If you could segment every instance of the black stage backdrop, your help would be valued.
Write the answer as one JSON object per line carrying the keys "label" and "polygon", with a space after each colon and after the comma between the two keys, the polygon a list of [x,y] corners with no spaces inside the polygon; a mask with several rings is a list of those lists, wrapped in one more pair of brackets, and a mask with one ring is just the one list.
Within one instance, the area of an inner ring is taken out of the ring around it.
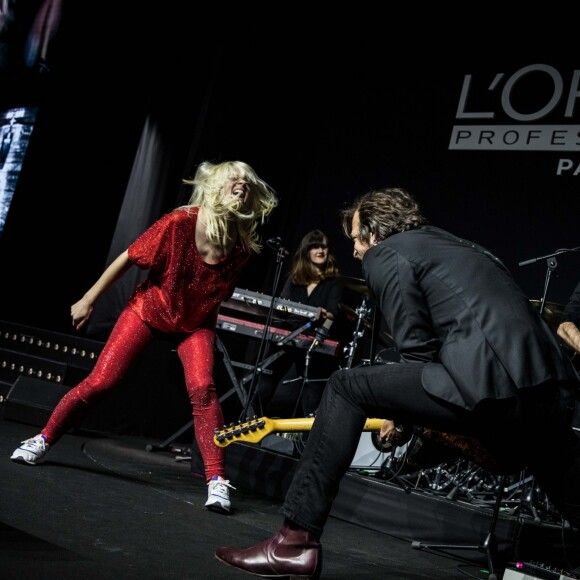
{"label": "black stage backdrop", "polygon": [[[146,127],[157,127],[156,147],[166,147],[164,181],[158,185],[157,214],[186,201],[188,192],[181,183],[201,161],[245,160],[280,193],[280,206],[262,231],[265,238],[281,236],[284,246],[293,252],[304,233],[316,227],[328,233],[345,275],[360,277],[360,265],[351,257],[352,243],[341,234],[338,212],[356,196],[378,186],[404,186],[414,193],[431,222],[487,247],[506,263],[530,299],[541,299],[550,272],[547,300],[564,304],[580,278],[580,253],[571,250],[580,246],[578,230],[580,163],[579,63],[561,46],[542,54],[536,42],[528,51],[522,44],[517,55],[483,51],[481,44],[467,34],[443,47],[423,35],[421,45],[385,34],[371,12],[357,19],[356,31],[365,22],[366,41],[298,19],[282,33],[279,18],[263,26],[250,19],[224,23],[227,14],[210,19],[183,1],[149,11],[145,2],[126,2],[107,13],[88,13],[86,5],[64,0],[61,24],[42,71],[16,65],[2,71],[0,106],[37,105],[38,117],[0,244],[0,319],[70,333],[69,308],[101,274],[118,233],[118,222]],[[276,254],[268,248],[253,259],[239,286],[272,294]],[[135,215],[134,229],[133,238],[145,228],[142,215]],[[524,267],[519,262],[542,258]],[[543,257],[558,252],[555,261]]]}

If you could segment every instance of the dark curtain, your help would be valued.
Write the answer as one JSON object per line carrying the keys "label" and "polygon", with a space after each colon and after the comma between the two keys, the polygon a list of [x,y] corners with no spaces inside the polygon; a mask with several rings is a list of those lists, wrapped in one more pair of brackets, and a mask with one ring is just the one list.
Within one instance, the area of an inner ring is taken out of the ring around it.
{"label": "dark curtain", "polygon": [[[147,228],[160,216],[163,209],[164,193],[167,188],[172,150],[171,146],[165,142],[156,123],[149,116],[146,120],[119,215],[106,263],[106,267],[121,253]],[[148,272],[132,267],[127,273],[104,293],[97,302],[87,330],[87,334],[98,339],[105,339],[108,335],[134,289],[144,278]]]}

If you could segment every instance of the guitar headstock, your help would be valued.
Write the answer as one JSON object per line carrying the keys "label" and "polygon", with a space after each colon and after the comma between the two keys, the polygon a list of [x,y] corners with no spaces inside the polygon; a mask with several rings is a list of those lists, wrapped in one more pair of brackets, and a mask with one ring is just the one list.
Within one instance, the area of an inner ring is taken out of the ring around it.
{"label": "guitar headstock", "polygon": [[261,417],[237,424],[233,423],[221,430],[215,429],[214,442],[218,447],[225,447],[232,443],[239,441],[244,441],[250,443],[255,443],[259,442],[267,435],[272,432],[269,419],[265,417]]}

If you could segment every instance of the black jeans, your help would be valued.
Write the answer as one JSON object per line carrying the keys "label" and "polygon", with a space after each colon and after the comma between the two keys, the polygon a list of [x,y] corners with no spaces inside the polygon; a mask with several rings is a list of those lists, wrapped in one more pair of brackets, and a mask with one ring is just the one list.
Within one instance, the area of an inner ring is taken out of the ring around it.
{"label": "black jeans", "polygon": [[[558,401],[558,390],[553,385],[539,389],[528,389],[523,404],[518,397],[508,401],[493,401],[472,413],[428,395],[421,385],[422,363],[390,363],[390,364],[335,371],[327,384],[310,436],[280,511],[285,517],[314,534],[321,534],[338,491],[340,482],[352,462],[366,418],[396,419],[401,422],[451,433],[477,436],[491,452],[500,452],[506,445],[510,455],[520,461],[532,462],[540,483],[557,506],[566,510],[572,523],[580,526],[580,446],[571,426],[564,421]],[[537,430],[546,428],[550,434],[539,450],[532,447],[543,439]],[[557,457],[546,452],[553,445],[558,445]]]}

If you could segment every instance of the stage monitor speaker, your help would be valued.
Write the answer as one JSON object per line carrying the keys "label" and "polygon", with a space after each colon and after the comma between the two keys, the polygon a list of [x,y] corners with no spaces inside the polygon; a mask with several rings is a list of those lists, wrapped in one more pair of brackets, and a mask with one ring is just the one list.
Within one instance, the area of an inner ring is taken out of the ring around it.
{"label": "stage monitor speaker", "polygon": [[71,387],[30,376],[20,375],[9,391],[3,405],[3,419],[25,423],[43,427],[61,398],[69,391]]}
{"label": "stage monitor speaker", "polygon": [[350,467],[353,469],[374,469],[379,470],[384,462],[390,454],[390,451],[386,453],[377,446],[373,440],[373,432],[362,432],[356,452]]}

